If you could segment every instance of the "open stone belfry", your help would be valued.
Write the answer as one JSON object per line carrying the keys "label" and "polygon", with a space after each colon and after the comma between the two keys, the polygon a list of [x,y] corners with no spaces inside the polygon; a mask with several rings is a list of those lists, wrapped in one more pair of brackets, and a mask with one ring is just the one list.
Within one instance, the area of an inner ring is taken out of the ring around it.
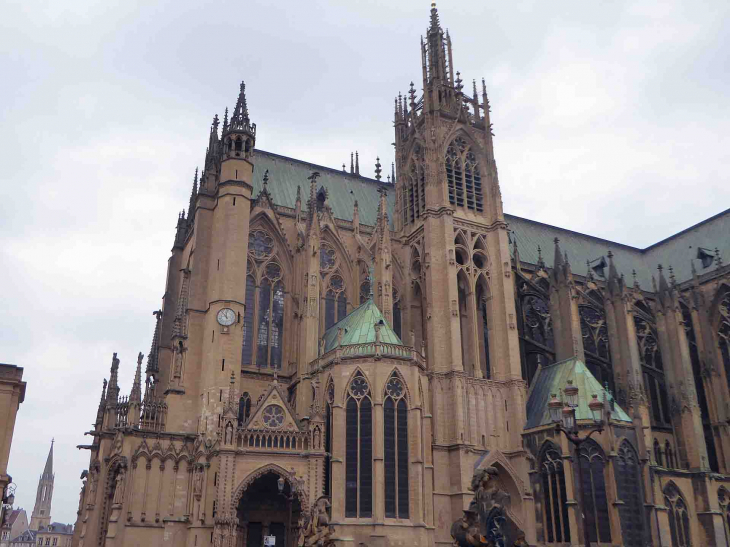
{"label": "open stone belfry", "polygon": [[[83,547],[143,545],[257,547],[273,540],[276,546],[578,545],[588,535],[592,544],[638,546],[728,545],[730,534],[730,393],[730,210],[643,250],[504,214],[498,178],[486,84],[467,90],[453,64],[451,36],[442,30],[435,4],[421,46],[422,93],[414,86],[394,100],[395,161],[385,182],[378,159],[374,180],[361,175],[359,154],[339,171],[257,149],[243,82],[232,115],[213,119],[203,170],[195,173],[189,205],[178,217],[161,310],[154,312],[154,332],[148,357],[138,354],[132,392],[121,396],[118,381],[120,360],[115,353],[97,411],[79,503],[75,544]],[[556,429],[549,408],[556,403],[572,411],[579,436],[600,401],[605,427],[574,450]],[[573,406],[563,395],[569,385],[578,389]]]}

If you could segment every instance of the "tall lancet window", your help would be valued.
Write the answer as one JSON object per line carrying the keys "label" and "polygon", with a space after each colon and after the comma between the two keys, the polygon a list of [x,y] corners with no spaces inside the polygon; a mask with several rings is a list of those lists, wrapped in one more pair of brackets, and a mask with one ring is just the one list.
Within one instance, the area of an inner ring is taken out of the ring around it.
{"label": "tall lancet window", "polygon": [[401,378],[394,372],[388,381],[385,388],[384,413],[384,456],[385,474],[384,478],[385,494],[385,516],[390,518],[409,519],[408,440],[408,408],[405,397],[405,389]]}
{"label": "tall lancet window", "polygon": [[334,248],[327,243],[323,242],[320,247],[320,273],[322,281],[322,308],[324,312],[320,325],[322,335],[328,329],[347,315],[347,302],[346,287],[343,276],[340,269],[340,262],[339,257]]}
{"label": "tall lancet window", "polygon": [[325,413],[326,428],[325,439],[325,450],[326,454],[325,459],[324,482],[324,495],[331,496],[332,459],[331,455],[333,451],[333,417],[332,408],[334,404],[335,391],[333,379],[329,378],[325,392],[326,396]]}
{"label": "tall lancet window", "polygon": [[367,518],[372,517],[372,428],[372,406],[370,386],[362,373],[358,371],[349,383],[346,407],[345,491],[345,516],[352,518],[360,517]]}
{"label": "tall lancet window", "polygon": [[623,503],[619,507],[619,513],[621,524],[623,543],[626,547],[644,547],[646,543],[644,535],[645,525],[645,519],[644,500],[642,490],[642,480],[638,457],[635,450],[628,441],[624,440],[619,447],[618,456],[615,460],[615,473],[618,499]]}
{"label": "tall lancet window", "polygon": [[394,286],[392,292],[393,314],[393,328],[395,332],[401,340],[403,339],[402,334],[402,317],[401,304],[400,293]]}
{"label": "tall lancet window", "polygon": [[603,451],[597,443],[592,440],[588,440],[581,445],[579,456],[580,463],[582,470],[583,483],[580,489],[585,517],[585,521],[588,528],[591,542],[611,543],[610,521],[608,507],[605,478],[605,456]]}
{"label": "tall lancet window", "polygon": [[249,258],[246,279],[246,295],[243,325],[242,365],[263,368],[281,369],[283,352],[284,310],[285,289],[283,282],[283,271],[275,256],[273,238],[264,230],[253,230],[249,236]]}
{"label": "tall lancet window", "polygon": [[653,312],[647,303],[638,300],[634,305],[634,319],[637,341],[644,379],[644,385],[650,401],[652,425],[656,426],[671,427],[671,415],[668,394],[666,388],[662,357],[657,338]]}
{"label": "tall lancet window", "polygon": [[590,305],[580,305],[579,310],[583,342],[586,360],[586,365],[597,380],[603,384],[608,383],[610,388],[613,389],[614,379],[609,348],[608,329],[605,314],[602,308],[602,303],[597,301],[601,298],[596,292],[591,292],[595,297]]}
{"label": "tall lancet window", "polygon": [[456,137],[447,148],[445,156],[445,164],[450,204],[479,212],[483,212],[483,201],[482,178],[480,168],[476,154],[470,148],[466,140],[461,137]]}
{"label": "tall lancet window", "polygon": [[570,542],[570,530],[564,469],[562,457],[556,445],[547,441],[542,450],[539,460],[539,469],[541,476],[541,491],[538,496],[542,506],[542,516],[545,538],[548,544]]}
{"label": "tall lancet window", "polygon": [[730,290],[727,290],[725,293],[718,306],[718,341],[726,375],[730,381]]}
{"label": "tall lancet window", "polygon": [[688,547],[692,545],[690,539],[690,533],[689,512],[685,501],[681,492],[672,481],[664,489],[664,504],[668,511],[672,547]]}
{"label": "tall lancet window", "polygon": [[416,143],[414,147],[405,179],[405,185],[402,196],[403,202],[403,225],[414,222],[425,212],[425,153],[423,148],[420,144]]}

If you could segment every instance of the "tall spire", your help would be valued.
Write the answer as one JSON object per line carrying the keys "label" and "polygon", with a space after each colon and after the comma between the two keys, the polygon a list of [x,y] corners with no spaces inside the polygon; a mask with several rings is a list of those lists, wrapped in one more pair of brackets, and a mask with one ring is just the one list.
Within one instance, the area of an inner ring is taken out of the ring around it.
{"label": "tall spire", "polygon": [[130,394],[129,402],[141,402],[141,366],[144,355],[140,352],[138,355],[137,366],[134,379],[132,388]]}
{"label": "tall spire", "polygon": [[229,130],[242,129],[250,123],[245,92],[245,82],[241,81],[238,99],[231,118]]}
{"label": "tall spire", "polygon": [[110,377],[108,385],[107,394],[107,401],[114,405],[117,403],[119,391],[118,382],[118,378],[119,360],[115,351],[113,354],[112,364],[110,370]]}
{"label": "tall spire", "polygon": [[189,202],[188,215],[188,223],[192,224],[194,220],[195,210],[195,203],[198,191],[198,167],[196,167],[193,183],[191,194]]}
{"label": "tall spire", "polygon": [[394,162],[392,162],[391,165],[391,181],[394,185],[396,181]]}
{"label": "tall spire", "polygon": [[51,478],[53,475],[53,448],[55,440],[56,439],[52,439],[50,449],[47,458],[43,473],[44,478]]}
{"label": "tall spire", "polygon": [[350,172],[352,175],[354,172],[354,154],[355,153],[351,152]]}

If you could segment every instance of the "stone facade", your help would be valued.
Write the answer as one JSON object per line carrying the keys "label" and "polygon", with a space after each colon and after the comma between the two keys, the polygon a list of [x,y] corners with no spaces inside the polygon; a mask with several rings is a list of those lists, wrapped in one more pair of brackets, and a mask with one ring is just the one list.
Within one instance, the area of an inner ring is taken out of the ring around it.
{"label": "stone facade", "polygon": [[13,494],[7,489],[12,482],[12,478],[8,473],[8,463],[17,412],[25,397],[26,383],[22,380],[23,368],[13,365],[0,363],[0,499],[0,526],[4,520],[6,512],[6,504],[11,505],[12,501],[8,498]]}
{"label": "stone facade", "polygon": [[[451,38],[442,31],[435,5],[422,46],[423,93],[396,97],[394,115],[396,160],[386,183],[378,161],[375,180],[360,176],[359,157],[353,155],[349,172],[330,169],[255,149],[257,127],[250,120],[243,83],[231,119],[214,117],[202,174],[196,172],[188,210],[178,216],[161,311],[154,311],[155,329],[145,368],[139,353],[131,394],[120,396],[116,353],[101,393],[79,504],[75,546],[187,545],[260,546],[264,536],[275,536],[277,545],[450,545],[452,524],[472,502],[474,469],[493,469],[493,488],[508,495],[503,511],[530,544],[568,544],[582,533],[571,454],[565,441],[541,417],[546,408],[532,404],[544,379],[567,363],[618,408],[588,457],[597,462],[592,515],[602,544],[686,545],[685,528],[695,545],[726,545],[728,406],[730,272],[721,260],[729,255],[730,211],[643,251],[503,214],[486,85],[468,94],[453,67]],[[668,281],[660,269],[655,287],[640,286],[661,256],[684,261]],[[642,486],[637,494],[618,479],[632,474]],[[661,454],[672,454],[671,466],[651,452],[655,438]],[[571,264],[587,262],[586,276],[573,274]],[[686,273],[693,258],[702,260],[702,272]],[[639,523],[631,521],[630,502],[639,504]],[[555,245],[552,262],[541,257],[548,245]],[[623,279],[636,271],[633,285]]]}

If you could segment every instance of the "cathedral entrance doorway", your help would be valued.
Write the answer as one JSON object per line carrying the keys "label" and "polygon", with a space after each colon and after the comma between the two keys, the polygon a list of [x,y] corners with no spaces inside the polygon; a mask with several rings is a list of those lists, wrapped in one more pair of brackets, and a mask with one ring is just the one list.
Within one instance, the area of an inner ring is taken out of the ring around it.
{"label": "cathedral entrance doorway", "polygon": [[298,523],[301,510],[301,505],[296,492],[292,496],[291,483],[286,479],[282,493],[280,492],[278,482],[281,476],[272,470],[257,477],[248,485],[242,494],[238,504],[237,515],[239,521],[238,542],[238,547],[262,547],[264,543],[264,538],[273,536],[275,540],[275,547],[296,547],[298,535]]}

